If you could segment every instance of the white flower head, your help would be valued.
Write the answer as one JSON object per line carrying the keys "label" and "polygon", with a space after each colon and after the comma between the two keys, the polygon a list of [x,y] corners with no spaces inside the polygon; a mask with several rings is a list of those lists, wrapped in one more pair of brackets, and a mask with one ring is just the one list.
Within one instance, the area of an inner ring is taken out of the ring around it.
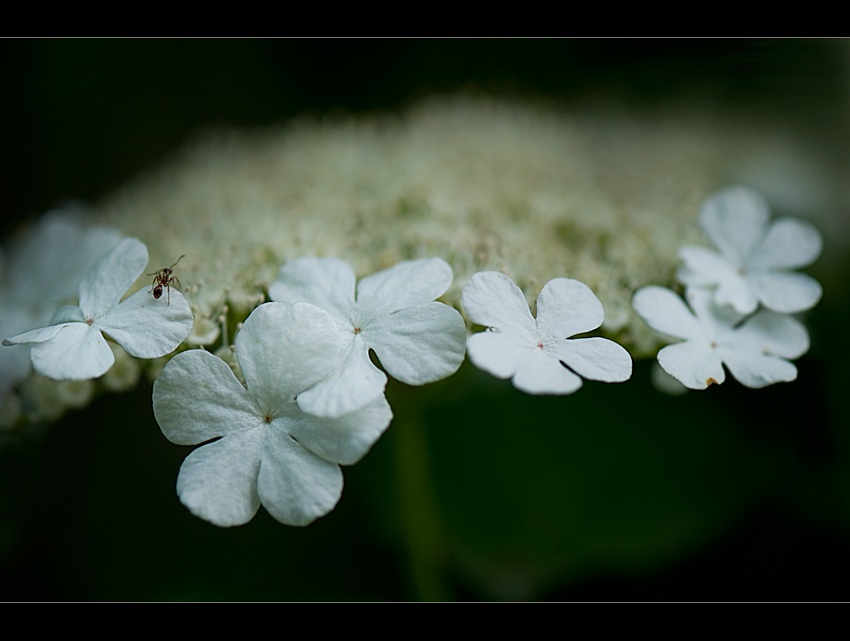
{"label": "white flower head", "polygon": [[138,239],[128,238],[118,243],[110,253],[99,260],[83,277],[79,287],[79,306],[62,306],[54,315],[50,326],[34,330],[3,340],[3,345],[32,344],[31,357],[34,368],[41,374],[56,380],[82,380],[96,378],[107,372],[114,362],[114,356],[103,335],[104,331],[134,357],[147,359],[160,357],[176,349],[191,331],[193,319],[188,303],[179,291],[172,292],[170,304],[163,298],[157,299],[145,288],[120,302],[121,297],[144,271],[148,261],[147,247]]}
{"label": "white flower head", "polygon": [[369,449],[392,420],[392,411],[382,395],[361,409],[339,418],[322,418],[305,413],[299,405],[300,395],[334,368],[342,343],[331,316],[310,304],[265,303],[254,310],[235,339],[236,356],[243,371],[247,388],[239,382],[226,362],[204,350],[190,350],[177,355],[166,366],[153,385],[154,414],[166,438],[178,444],[193,445],[220,438],[193,451],[182,464],[177,481],[178,496],[193,514],[220,526],[241,525],[251,520],[261,504],[280,522],[301,527],[332,510],[341,496],[343,481],[340,466],[356,463]]}
{"label": "white flower head", "polygon": [[605,382],[621,382],[630,378],[632,369],[631,357],[623,347],[612,341],[598,337],[567,340],[572,336],[599,328],[605,318],[602,304],[587,285],[573,279],[557,278],[550,281],[543,287],[537,301],[537,320],[532,316],[522,292],[510,278],[500,272],[478,272],[471,277],[462,292],[462,306],[467,316],[475,323],[488,327],[487,331],[471,335],[466,342],[470,359],[476,366],[498,378],[511,378],[515,387],[529,394],[571,394],[582,386],[582,377]]}
{"label": "white flower head", "polygon": [[712,292],[701,288],[689,288],[685,294],[691,309],[671,290],[651,285],[636,292],[633,301],[634,308],[650,327],[667,336],[685,340],[659,350],[657,359],[664,370],[691,389],[704,389],[710,385],[723,383],[725,379],[723,363],[738,381],[747,387],[760,388],[778,382],[788,382],[796,379],[798,369],[788,360],[798,358],[809,349],[808,333],[801,323],[790,316],[763,309],[742,323],[744,316],[727,307],[719,307],[712,302]]}
{"label": "white flower head", "polygon": [[819,233],[810,223],[790,218],[781,219],[768,226],[769,210],[767,202],[758,192],[744,187],[734,187],[720,191],[703,204],[699,219],[701,227],[721,253],[698,247],[683,247],[678,253],[685,264],[676,277],[685,285],[715,288],[714,299],[718,305],[729,305],[742,314],[754,312],[760,301],[765,307],[778,312],[793,313],[812,308],[821,297],[822,287],[813,277],[791,270],[811,264],[820,254],[823,242]]}
{"label": "white flower head", "polygon": [[341,360],[337,369],[324,381],[302,395],[298,401],[305,410],[317,415],[333,417],[348,413],[381,396],[386,384],[386,375],[369,360],[369,349],[373,349],[385,370],[401,382],[411,385],[422,385],[448,377],[458,369],[464,358],[466,330],[462,317],[454,308],[434,300],[447,290],[453,279],[451,267],[440,258],[403,261],[390,268],[361,279],[357,285],[354,271],[345,261],[335,258],[318,258],[306,257],[286,262],[269,291],[271,299],[282,303],[307,302],[326,310],[336,323],[335,334],[342,342]]}

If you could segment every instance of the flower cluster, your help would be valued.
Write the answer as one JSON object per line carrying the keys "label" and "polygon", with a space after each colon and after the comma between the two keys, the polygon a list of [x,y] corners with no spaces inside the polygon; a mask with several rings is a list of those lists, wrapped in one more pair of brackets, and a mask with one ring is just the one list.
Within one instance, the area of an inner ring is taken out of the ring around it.
{"label": "flower cluster", "polygon": [[261,504],[280,522],[301,527],[332,510],[342,494],[341,466],[358,462],[388,426],[393,416],[384,394],[387,376],[370,361],[368,351],[373,348],[385,370],[406,384],[419,385],[445,378],[457,370],[464,358],[465,325],[458,311],[435,300],[450,286],[453,276],[450,266],[440,258],[406,261],[356,282],[354,271],[346,262],[333,258],[302,258],[285,263],[269,292],[273,301],[259,306],[249,316],[236,338],[235,351],[245,387],[222,360],[202,350],[187,351],[172,359],[154,383],[154,414],[165,436],[177,444],[196,444],[218,439],[195,450],[182,464],[176,487],[181,500],[192,513],[222,527],[249,522]]}
{"label": "flower cluster", "polygon": [[807,310],[817,304],[822,292],[819,283],[809,276],[790,270],[811,264],[820,253],[822,242],[820,235],[810,224],[794,219],[781,219],[768,226],[769,209],[762,195],[746,187],[734,187],[720,191],[703,204],[699,219],[701,227],[720,251],[686,246],[679,251],[684,264],[677,276],[686,287],[686,298],[690,308],[672,291],[658,287],[646,287],[635,293],[633,307],[650,327],[666,336],[684,341],[663,348],[658,354],[658,362],[665,371],[690,389],[703,389],[725,381],[724,364],[738,381],[751,388],[795,380],[798,372],[790,361],[805,353],[809,346],[808,334],[802,324],[787,314]]}
{"label": "flower cluster", "polygon": [[[200,445],[183,462],[177,478],[177,495],[192,513],[218,526],[236,526],[250,521],[262,505],[281,523],[303,527],[334,509],[342,494],[342,466],[359,462],[390,424],[393,414],[384,393],[388,374],[411,386],[445,379],[459,368],[467,352],[472,364],[530,394],[572,394],[584,381],[624,382],[632,375],[632,358],[621,345],[600,337],[578,337],[603,325],[603,305],[589,287],[576,279],[553,278],[540,290],[533,317],[523,291],[505,274],[495,271],[474,272],[463,288],[460,302],[469,321],[486,329],[468,336],[464,319],[456,309],[437,300],[450,289],[455,275],[443,258],[407,260],[357,281],[353,268],[341,259],[304,257],[284,263],[268,292],[272,301],[258,305],[242,324],[233,347],[227,350],[226,311],[223,320],[223,347],[215,354],[196,348],[171,358],[154,384],[153,408],[162,433],[175,444]],[[725,381],[724,364],[741,383],[756,388],[797,377],[792,361],[809,349],[808,333],[799,321],[787,314],[814,306],[822,292],[816,280],[790,270],[812,262],[820,252],[821,238],[809,224],[783,219],[767,227],[767,208],[760,195],[741,187],[719,193],[704,204],[699,222],[721,252],[688,246],[680,251],[687,303],[669,289],[648,286],[635,293],[633,307],[653,329],[680,341],[659,351],[659,366],[689,388],[700,389]],[[84,269],[65,269],[66,280],[76,274],[77,304],[59,305],[38,327],[3,339],[13,351],[29,345],[28,360],[39,374],[55,380],[85,381],[105,375],[119,357],[156,358],[174,351],[193,330],[193,316],[186,299],[178,289],[162,294],[169,282],[159,271],[153,285],[122,299],[148,265],[147,247],[135,238],[120,239],[112,232],[83,236],[91,246]],[[9,261],[12,278],[0,294],[9,300],[24,296],[27,272],[42,275],[45,263],[29,265],[21,258]],[[38,239],[46,244],[64,227],[54,221]],[[45,301],[66,302],[68,287],[50,281],[64,296],[48,294]],[[8,312],[2,320],[4,330],[16,326]],[[20,375],[15,367],[4,367],[8,380]],[[216,354],[234,355],[229,364]],[[371,362],[372,350],[383,370]]]}
{"label": "flower cluster", "polygon": [[194,445],[217,439],[193,451],[182,464],[176,485],[179,497],[192,513],[219,526],[241,525],[251,520],[261,504],[278,520],[289,525],[304,526],[333,509],[341,495],[343,481],[339,465],[357,463],[392,420],[392,412],[383,395],[373,399],[360,408],[337,418],[323,418],[305,412],[298,401],[303,392],[328,375],[338,360],[342,342],[330,315],[310,304],[266,303],[253,310],[236,339],[236,354],[245,377],[244,387],[224,361],[204,350],[188,350],[172,359],[154,383],[153,410],[164,435],[174,443]]}
{"label": "flower cluster", "polygon": [[[689,211],[707,178],[702,169],[686,175],[656,201],[652,181],[631,178],[628,194],[610,163],[623,162],[619,144],[611,156],[583,153],[612,137],[582,139],[594,127],[573,127],[511,107],[492,110],[463,105],[421,110],[405,127],[356,127],[286,136],[261,150],[246,142],[207,149],[158,185],[119,197],[99,214],[155,245],[171,258],[179,254],[215,256],[215,260],[183,262],[178,269],[188,287],[165,292],[172,267],[161,271],[152,285],[123,298],[145,270],[149,254],[142,241],[102,229],[84,230],[64,214],[47,218],[21,246],[0,252],[0,377],[0,403],[34,367],[41,380],[64,380],[72,391],[109,372],[117,389],[138,377],[138,358],[157,358],[173,352],[184,341],[193,346],[165,363],[153,389],[153,409],[162,433],[173,443],[196,446],[179,469],[176,493],[191,513],[223,528],[248,523],[262,506],[279,522],[301,527],[329,513],[341,498],[344,466],[360,461],[394,419],[384,391],[389,375],[408,385],[422,385],[452,376],[468,353],[473,365],[529,394],[572,394],[584,381],[624,382],[632,375],[632,357],[618,342],[584,335],[603,327],[635,351],[648,344],[629,304],[654,329],[679,342],[658,351],[660,368],[691,389],[724,382],[726,371],[751,388],[797,378],[793,361],[809,348],[808,333],[792,315],[815,305],[823,292],[814,278],[792,271],[813,262],[821,251],[821,235],[808,223],[786,219],[770,224],[767,203],[758,193],[741,187],[724,190],[703,204],[699,224],[718,250],[684,246],[678,278],[686,287],[685,298],[661,287],[633,288],[667,274],[679,242],[697,241]],[[690,171],[679,155],[663,151],[682,146],[675,130],[666,143],[645,155],[646,139],[632,146],[653,162],[624,162],[631,167]],[[355,266],[338,258],[299,257],[280,266],[283,256],[298,255],[305,251],[347,255]],[[355,272],[367,273],[424,251],[446,257],[402,261],[357,281]],[[233,209],[252,213],[251,225],[239,223],[236,243]],[[228,339],[228,313],[239,329],[232,346]],[[358,153],[338,153],[354,139]],[[541,282],[534,315],[529,305]]]}
{"label": "flower cluster", "polygon": [[459,367],[468,348],[473,363],[498,377],[512,377],[517,388],[530,393],[568,394],[581,387],[581,376],[611,382],[629,379],[632,361],[624,348],[602,338],[566,339],[598,327],[604,318],[601,304],[586,285],[572,279],[554,279],[539,294],[537,322],[532,317],[521,292],[505,275],[494,272],[476,273],[463,292],[463,306],[471,321],[489,325],[490,330],[467,338],[464,321],[457,310],[436,300],[448,290],[454,277],[450,266],[440,258],[408,260],[357,281],[352,267],[341,259],[305,257],[286,262],[268,291],[272,301],[253,310],[236,338],[235,352],[242,383],[223,360],[203,350],[190,350],[172,358],[154,384],[154,414],[165,436],[177,444],[203,445],[186,458],[178,475],[177,492],[192,513],[221,527],[249,522],[261,504],[280,522],[301,527],[330,512],[340,498],[343,484],[340,466],[358,462],[389,425],[393,415],[384,394],[387,375],[369,360],[372,349],[387,373],[408,385],[421,385],[451,376]]}

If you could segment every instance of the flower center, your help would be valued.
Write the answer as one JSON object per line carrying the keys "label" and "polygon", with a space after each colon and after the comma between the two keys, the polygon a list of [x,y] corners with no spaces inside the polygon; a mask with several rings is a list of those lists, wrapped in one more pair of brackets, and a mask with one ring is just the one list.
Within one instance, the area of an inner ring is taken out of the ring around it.
{"label": "flower center", "polygon": [[93,321],[94,320],[90,318],[86,320],[86,322],[89,326],[92,325]]}
{"label": "flower center", "polygon": [[264,418],[265,423],[269,424],[272,420],[272,417],[267,415]]}
{"label": "flower center", "polygon": [[356,334],[359,334],[361,332],[361,328],[359,327],[355,327],[353,331],[355,335]]}
{"label": "flower center", "polygon": [[543,349],[543,347],[544,347],[542,342],[541,342],[537,344],[537,347],[541,349]]}

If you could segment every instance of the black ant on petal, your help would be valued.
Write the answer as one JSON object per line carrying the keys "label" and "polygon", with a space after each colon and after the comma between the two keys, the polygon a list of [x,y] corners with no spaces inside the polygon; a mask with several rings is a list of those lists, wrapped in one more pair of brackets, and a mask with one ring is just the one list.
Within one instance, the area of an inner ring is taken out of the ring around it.
{"label": "black ant on petal", "polygon": [[172,271],[176,264],[186,255],[181,255],[171,266],[162,269],[156,272],[145,275],[154,275],[151,291],[155,299],[159,299],[163,292],[163,288],[168,289],[167,305],[170,305],[170,286],[172,282],[180,285],[179,279],[172,276]]}

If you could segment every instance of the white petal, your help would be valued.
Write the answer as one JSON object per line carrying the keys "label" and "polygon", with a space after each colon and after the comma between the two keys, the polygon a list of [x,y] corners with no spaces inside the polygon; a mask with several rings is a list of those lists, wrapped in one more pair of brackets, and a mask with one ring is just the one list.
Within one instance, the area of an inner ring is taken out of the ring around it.
{"label": "white petal", "polygon": [[690,287],[710,287],[717,286],[715,292],[715,302],[719,305],[728,305],[732,306],[741,313],[751,313],[758,306],[758,299],[743,275],[742,269],[734,266],[725,258],[716,253],[706,249],[695,247],[686,247],[679,250],[680,257],[686,265],[677,272],[677,279]]}
{"label": "white petal", "polygon": [[170,304],[164,296],[156,300],[146,288],[138,291],[95,321],[94,326],[99,327],[117,342],[129,353],[138,358],[148,359],[161,357],[175,350],[191,332],[193,325],[193,316],[188,303],[181,293],[175,289],[170,296]]}
{"label": "white petal", "polygon": [[303,411],[314,415],[335,418],[354,411],[372,402],[383,394],[387,380],[386,375],[370,361],[366,344],[358,337],[346,348],[347,354],[339,362],[335,371],[325,379],[298,395],[297,400],[299,406]]}
{"label": "white petal", "polygon": [[620,382],[630,379],[632,371],[632,360],[627,350],[620,345],[613,341],[601,338],[588,338],[562,341],[554,346],[552,352],[557,354],[557,358],[582,377],[593,380],[609,382]]}
{"label": "white petal", "polygon": [[536,347],[532,338],[526,334],[521,337],[509,332],[499,332],[490,330],[470,335],[467,340],[467,350],[470,361],[477,367],[500,379],[510,378],[517,372],[523,359],[528,352]]}
{"label": "white petal", "polygon": [[775,311],[785,313],[794,313],[806,310],[815,306],[822,296],[822,287],[815,279],[805,274],[793,272],[762,272],[749,275],[748,279],[751,288],[765,306]]}
{"label": "white petal", "polygon": [[377,320],[362,332],[361,336],[368,346],[374,349],[382,365],[388,373],[398,380],[409,385],[421,385],[443,379],[451,375],[460,367],[465,355],[466,331],[463,319],[455,309],[439,302],[430,302],[405,309]]}
{"label": "white petal", "polygon": [[730,306],[738,312],[742,314],[748,314],[753,312],[758,305],[758,298],[753,287],[752,288],[750,277],[742,275],[736,271],[726,276],[719,284],[715,292],[714,300],[717,305],[724,306]]}
{"label": "white petal", "polygon": [[724,342],[724,346],[734,351],[760,353],[766,355],[774,355],[789,359],[796,359],[809,350],[809,339],[808,332],[802,324],[793,317],[765,310],[762,310],[749,319]]}
{"label": "white petal", "polygon": [[3,339],[3,345],[8,346],[31,343],[42,343],[53,339],[63,328],[67,326],[67,323],[65,323],[32,330],[18,335]]}
{"label": "white petal", "polygon": [[812,263],[820,254],[822,247],[822,238],[819,232],[810,224],[800,220],[787,218],[778,220],[771,226],[763,242],[756,250],[750,258],[748,267],[759,269],[792,269],[806,266]]}
{"label": "white petal", "polygon": [[537,323],[538,335],[545,339],[558,338],[562,339],[598,328],[604,320],[604,311],[601,303],[589,287],[580,281],[564,278],[554,278],[543,287],[537,300]]}
{"label": "white petal", "polygon": [[265,429],[256,429],[231,434],[224,438],[196,449],[183,462],[177,480],[177,492],[182,503],[196,516],[222,527],[241,525],[251,520],[259,508],[260,500],[257,489],[257,480],[263,453]]}
{"label": "white petal", "polygon": [[566,368],[559,362],[541,349],[536,348],[526,352],[517,372],[512,379],[512,383],[517,389],[530,394],[540,394],[563,395],[575,392],[582,386],[581,378]]}
{"label": "white petal", "polygon": [[100,259],[82,279],[79,290],[80,307],[87,319],[96,319],[102,316],[119,302],[123,295],[143,272],[148,262],[148,252],[146,246],[140,240],[133,238],[125,238],[107,255]]}
{"label": "white petal", "polygon": [[679,257],[686,263],[677,274],[677,279],[684,284],[694,286],[711,286],[727,280],[736,273],[736,269],[721,255],[711,250],[700,247],[684,247],[679,250]]}
{"label": "white petal", "polygon": [[345,465],[351,465],[359,461],[369,450],[389,425],[393,417],[389,404],[383,395],[368,405],[356,411],[337,418],[329,418],[314,416],[303,413],[287,419],[287,429],[294,438],[312,452],[329,462]]}
{"label": "white petal", "polygon": [[416,305],[433,301],[444,293],[450,287],[453,277],[451,267],[441,258],[402,261],[387,269],[361,279],[357,286],[357,303],[362,312],[369,317],[374,317],[378,312],[382,315],[392,313]]}
{"label": "white petal", "polygon": [[658,361],[664,370],[690,389],[705,389],[712,384],[721,384],[726,380],[720,356],[704,342],[694,340],[667,346],[658,353]]}
{"label": "white petal", "polygon": [[230,368],[223,360],[204,350],[190,350],[173,357],[158,376],[153,387],[153,409],[155,417],[164,435],[173,443],[184,445],[193,445],[221,436],[258,427],[263,423],[247,391],[236,378]]}
{"label": "white petal", "polygon": [[305,257],[289,261],[282,266],[277,279],[269,289],[270,298],[274,301],[285,303],[307,302],[322,308],[337,320],[350,319],[355,307],[355,274],[349,264],[342,260],[330,257],[325,258]]}
{"label": "white petal", "polygon": [[317,382],[329,373],[337,363],[341,345],[341,338],[334,320],[322,309],[307,303],[286,304],[282,303],[265,303],[254,310],[245,322],[235,341],[237,358],[244,375],[249,393],[266,412],[275,413],[277,408],[294,401],[297,395]]}
{"label": "white petal", "polygon": [[266,431],[266,445],[258,480],[258,491],[263,505],[275,519],[287,525],[304,526],[332,511],[341,496],[343,482],[342,473],[338,465],[323,460],[292,439],[285,431],[273,428]]}
{"label": "white petal", "polygon": [[758,389],[777,382],[789,382],[795,380],[797,376],[797,369],[793,364],[781,358],[750,351],[743,351],[721,347],[718,351],[732,374],[739,382],[748,387]]}
{"label": "white petal", "polygon": [[757,192],[751,189],[739,186],[722,190],[714,195],[702,205],[699,218],[701,226],[712,241],[736,267],[743,267],[750,255],[763,240],[769,215],[769,208],[765,199]]}
{"label": "white petal", "polygon": [[671,290],[655,286],[648,286],[636,292],[633,298],[633,306],[637,312],[651,328],[663,334],[677,338],[704,338],[704,329],[682,299]]}
{"label": "white petal", "polygon": [[523,293],[510,278],[499,272],[477,272],[469,279],[462,292],[462,307],[468,318],[476,324],[521,336],[525,335],[532,337],[536,330],[536,324]]}
{"label": "white petal", "polygon": [[702,337],[710,342],[740,322],[746,315],[729,306],[716,304],[715,298],[710,290],[698,287],[688,287],[685,293],[685,297],[699,322],[703,330]]}
{"label": "white petal", "polygon": [[84,323],[70,323],[62,326],[54,338],[46,342],[35,344],[30,352],[34,368],[41,374],[55,380],[83,380],[96,378],[106,373],[114,362],[114,355],[99,330]]}

